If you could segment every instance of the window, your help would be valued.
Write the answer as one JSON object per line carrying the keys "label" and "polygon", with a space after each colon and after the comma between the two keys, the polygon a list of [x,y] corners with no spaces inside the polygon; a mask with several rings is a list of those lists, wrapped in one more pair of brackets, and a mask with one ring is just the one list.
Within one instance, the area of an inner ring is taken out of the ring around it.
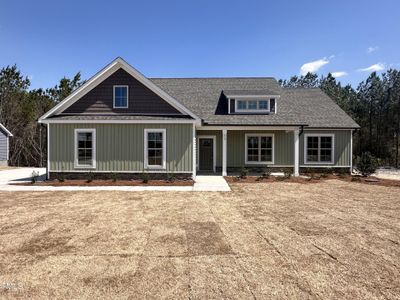
{"label": "window", "polygon": [[261,112],[261,111],[265,112],[269,112],[269,101],[268,99],[265,99],[261,100],[237,100],[236,103],[236,112]]}
{"label": "window", "polygon": [[75,129],[75,164],[74,164],[76,168],[95,168],[96,166],[96,134],[95,129]]}
{"label": "window", "polygon": [[113,107],[116,108],[128,108],[128,86],[126,85],[117,85],[113,87]]}
{"label": "window", "polygon": [[145,129],[144,133],[145,153],[145,168],[166,168],[166,129]]}
{"label": "window", "polygon": [[246,155],[245,160],[246,164],[260,164],[273,163],[274,160],[273,141],[274,136],[271,134],[245,134]]}
{"label": "window", "polygon": [[266,100],[260,100],[259,103],[259,109],[262,110],[268,110],[268,101]]}
{"label": "window", "polygon": [[313,134],[305,134],[305,163],[319,163],[317,164],[325,163],[333,163],[334,150],[334,135],[332,134],[327,135]]}
{"label": "window", "polygon": [[247,101],[238,100],[237,103],[237,109],[242,110],[243,110],[247,109]]}

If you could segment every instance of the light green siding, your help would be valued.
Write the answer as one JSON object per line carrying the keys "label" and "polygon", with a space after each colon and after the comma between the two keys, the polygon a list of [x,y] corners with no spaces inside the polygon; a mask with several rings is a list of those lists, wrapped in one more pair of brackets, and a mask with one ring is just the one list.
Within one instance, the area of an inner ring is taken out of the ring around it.
{"label": "light green siding", "polygon": [[168,172],[192,172],[192,143],[193,139],[192,124],[50,124],[50,171],[75,171],[80,169],[74,168],[74,129],[81,128],[92,128],[96,129],[96,168],[92,171],[103,172],[108,172],[112,171],[121,172],[139,172],[143,171],[144,163],[144,128],[166,128],[166,168]]}
{"label": "light green siding", "polygon": [[[245,166],[245,134],[258,134],[256,133],[265,134],[274,134],[274,165],[284,166],[289,165],[293,165],[294,148],[293,141],[293,132],[279,131],[243,131],[233,130],[227,132],[227,167],[240,167]],[[256,167],[258,165],[251,164],[252,167]]]}
{"label": "light green siding", "polygon": [[[334,164],[326,164],[329,165],[337,167],[349,167],[351,163],[351,155],[352,157],[351,148],[351,137],[352,133],[351,130],[309,130],[305,130],[300,138],[300,166],[306,165],[304,162],[304,137],[306,133],[315,134],[334,134]],[[313,164],[306,164],[308,166]]]}
{"label": "light green siding", "polygon": [[[262,130],[252,131],[228,130],[227,135],[227,167],[241,167],[245,166],[245,134],[250,133],[274,134],[274,166],[293,166],[294,162],[294,140],[292,131],[287,132],[283,130],[269,131],[264,131]],[[347,167],[350,165],[351,153],[350,145],[351,137],[351,130],[305,130],[300,137],[299,156],[300,154],[300,165],[304,166],[304,134],[309,133],[325,133],[334,134],[335,138],[334,139],[334,163],[330,166],[343,167]],[[222,167],[222,130],[198,130],[197,135],[216,135],[216,167]],[[251,164],[249,166],[253,167],[258,165]]]}

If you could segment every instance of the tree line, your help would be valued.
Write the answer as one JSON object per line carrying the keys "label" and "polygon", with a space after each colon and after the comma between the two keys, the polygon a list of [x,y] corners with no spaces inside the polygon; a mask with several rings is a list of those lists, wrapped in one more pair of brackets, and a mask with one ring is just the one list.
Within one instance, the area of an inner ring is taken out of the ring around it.
{"label": "tree line", "polygon": [[[294,76],[286,80],[279,80],[280,86],[295,88],[320,88],[326,93],[362,127],[355,134],[353,144],[354,155],[359,156],[365,152],[369,152],[379,159],[381,165],[389,165],[399,167],[400,109],[400,70],[391,69],[380,75],[372,73],[354,89],[351,85],[342,86],[330,73],[326,76],[321,76],[311,73],[301,76]],[[0,122],[8,128],[14,135],[10,142],[10,164],[16,166],[45,166],[47,154],[46,130],[44,126],[37,123],[38,118],[66,97],[75,89],[83,84],[80,73],[78,73],[71,79],[65,77],[61,79],[57,85],[51,88],[30,89],[30,81],[28,77],[23,75],[16,65],[4,67],[0,71]]]}
{"label": "tree line", "polygon": [[382,165],[399,167],[400,109],[400,71],[395,69],[389,69],[388,71],[379,75],[375,72],[372,73],[355,88],[350,85],[343,86],[330,74],[318,77],[318,75],[311,73],[301,76],[293,76],[287,80],[280,80],[279,83],[284,87],[320,88],[327,94],[346,112],[360,125],[361,129],[355,132],[353,144],[353,154],[360,157],[362,153],[368,152],[378,159],[379,164]]}
{"label": "tree line", "polygon": [[4,67],[0,71],[0,122],[14,135],[10,140],[10,150],[9,163],[13,166],[45,166],[47,159],[47,139],[46,128],[37,122],[42,115],[67,96],[76,88],[83,84],[80,73],[77,73],[72,79],[62,78],[57,85],[51,88],[43,89],[30,89],[30,81],[28,77],[23,75],[16,65]]}

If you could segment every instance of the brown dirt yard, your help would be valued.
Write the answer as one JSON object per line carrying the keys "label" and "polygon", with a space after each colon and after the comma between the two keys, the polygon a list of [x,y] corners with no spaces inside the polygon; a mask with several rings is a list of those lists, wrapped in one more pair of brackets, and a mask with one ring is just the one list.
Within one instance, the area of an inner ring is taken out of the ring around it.
{"label": "brown dirt yard", "polygon": [[196,299],[216,298],[257,299],[289,298],[314,299],[400,299],[400,188],[377,186],[334,180],[329,180],[313,184],[305,184],[281,182],[253,184],[233,183],[231,193],[134,192],[0,192],[0,298],[46,298],[57,299],[96,298],[141,299],[145,298]]}

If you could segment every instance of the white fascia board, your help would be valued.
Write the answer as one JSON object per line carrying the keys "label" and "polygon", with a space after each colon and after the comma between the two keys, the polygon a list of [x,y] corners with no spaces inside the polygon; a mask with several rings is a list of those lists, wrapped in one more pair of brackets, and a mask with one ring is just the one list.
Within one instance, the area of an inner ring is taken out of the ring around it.
{"label": "white fascia board", "polygon": [[6,133],[8,137],[13,137],[13,135],[4,125],[0,123],[0,129],[1,129]]}
{"label": "white fascia board", "polygon": [[244,99],[248,100],[252,99],[259,100],[263,100],[265,98],[280,98],[280,95],[229,95],[228,99],[237,99],[239,100]]}
{"label": "white fascia board", "polygon": [[197,124],[195,120],[63,120],[51,119],[47,119],[42,121],[42,123],[47,124]]}
{"label": "white fascia board", "polygon": [[54,107],[41,117],[39,119],[39,123],[41,123],[50,116],[55,114],[60,113],[77,101],[109,76],[120,68],[124,69],[128,73],[148,88],[154,92],[183,114],[187,114],[197,120],[200,120],[200,118],[180,103],[157,86],[137,70],[131,66],[121,58],[119,57],[104,68],[87,81],[87,82],[73,92],[66,98]]}
{"label": "white fascia board", "polygon": [[231,130],[279,130],[292,131],[297,130],[302,126],[267,126],[269,125],[261,126],[249,126],[243,125],[245,126],[202,126],[196,127],[196,130],[224,130],[222,129]]}

